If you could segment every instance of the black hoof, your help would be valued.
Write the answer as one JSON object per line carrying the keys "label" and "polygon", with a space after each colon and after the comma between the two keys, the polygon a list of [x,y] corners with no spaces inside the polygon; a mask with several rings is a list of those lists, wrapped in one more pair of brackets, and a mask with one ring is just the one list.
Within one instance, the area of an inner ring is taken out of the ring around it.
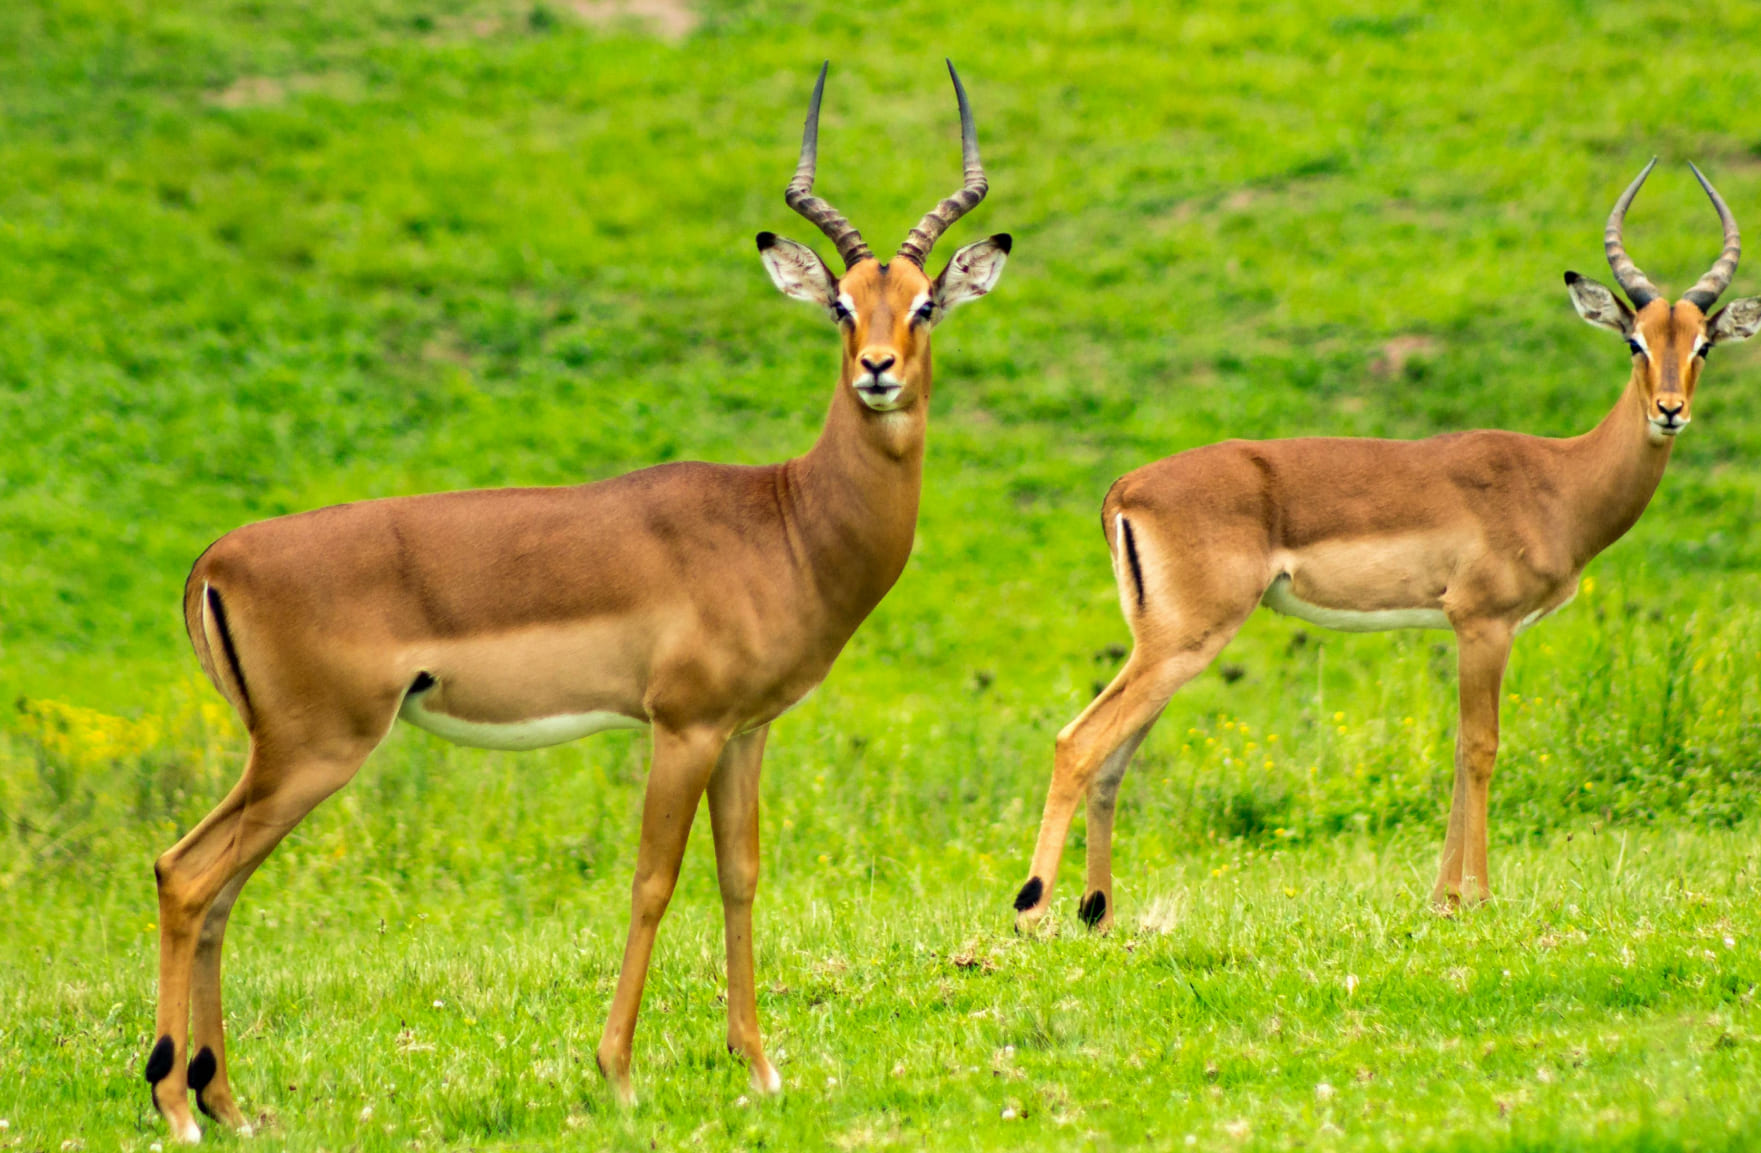
{"label": "black hoof", "polygon": [[175,1050],[173,1040],[168,1036],[161,1036],[151,1052],[144,1070],[144,1077],[149,1085],[155,1085],[169,1074],[173,1067]]}
{"label": "black hoof", "polygon": [[1015,899],[1014,907],[1017,912],[1025,911],[1037,905],[1044,892],[1044,884],[1037,876],[1031,878],[1022,888]]}
{"label": "black hoof", "polygon": [[212,1080],[217,1070],[217,1061],[211,1049],[205,1045],[191,1062],[188,1071],[188,1086],[199,1094]]}
{"label": "black hoof", "polygon": [[1106,913],[1107,901],[1105,893],[1097,890],[1085,897],[1079,905],[1078,914],[1080,920],[1087,926],[1091,928],[1100,922]]}

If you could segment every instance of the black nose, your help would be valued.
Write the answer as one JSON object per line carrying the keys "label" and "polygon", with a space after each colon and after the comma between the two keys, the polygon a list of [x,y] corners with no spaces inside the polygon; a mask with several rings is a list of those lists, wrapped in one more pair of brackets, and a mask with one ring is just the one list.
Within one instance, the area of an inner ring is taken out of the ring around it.
{"label": "black nose", "polygon": [[1661,401],[1658,401],[1658,409],[1661,415],[1672,420],[1682,411],[1685,406],[1681,403],[1677,403],[1672,406]]}
{"label": "black nose", "polygon": [[891,354],[881,354],[876,356],[863,355],[860,359],[860,363],[871,373],[877,375],[892,367],[897,359]]}

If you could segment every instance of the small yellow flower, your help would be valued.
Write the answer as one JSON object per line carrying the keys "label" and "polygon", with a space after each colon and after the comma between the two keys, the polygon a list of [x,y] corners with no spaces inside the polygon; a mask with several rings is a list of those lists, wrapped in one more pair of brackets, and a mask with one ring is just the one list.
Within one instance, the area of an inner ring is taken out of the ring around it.
{"label": "small yellow flower", "polygon": [[1333,720],[1336,722],[1344,721],[1345,715],[1342,711],[1338,711],[1333,714]]}

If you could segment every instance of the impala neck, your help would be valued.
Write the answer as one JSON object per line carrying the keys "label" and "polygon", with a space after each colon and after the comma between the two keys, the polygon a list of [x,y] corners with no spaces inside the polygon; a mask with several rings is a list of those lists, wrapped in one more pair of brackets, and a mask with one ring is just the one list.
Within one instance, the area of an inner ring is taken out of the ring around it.
{"label": "impala neck", "polygon": [[1571,520],[1578,533],[1574,548],[1581,566],[1625,534],[1645,510],[1662,477],[1673,446],[1672,438],[1654,444],[1646,416],[1644,396],[1636,370],[1613,409],[1592,431],[1566,442],[1571,470],[1565,492],[1574,512]]}
{"label": "impala neck", "polygon": [[809,568],[826,605],[853,628],[879,602],[901,574],[913,546],[918,509],[928,404],[927,364],[922,388],[911,406],[891,413],[875,413],[859,400],[851,386],[852,368],[846,364],[819,440],[809,452],[783,466],[788,493],[784,506],[799,559]]}

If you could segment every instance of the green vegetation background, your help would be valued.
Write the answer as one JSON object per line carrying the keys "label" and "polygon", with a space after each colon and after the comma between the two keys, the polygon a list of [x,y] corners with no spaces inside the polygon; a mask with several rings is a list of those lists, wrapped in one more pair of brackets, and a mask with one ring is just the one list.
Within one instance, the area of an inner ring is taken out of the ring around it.
{"label": "green vegetation background", "polygon": [[1599,229],[1612,197],[1653,152],[1666,158],[1629,218],[1629,246],[1655,280],[1680,289],[1716,255],[1716,222],[1681,161],[1696,158],[1751,229],[1761,216],[1761,9],[1653,4],[1357,3],[826,5],[755,0],[607,19],[615,4],[475,0],[18,0],[0,7],[0,701],[0,1148],[145,1147],[161,1135],[137,1073],[151,1027],[155,911],[149,865],[237,775],[241,741],[186,650],[177,592],[198,551],[237,523],[338,501],[466,486],[574,483],[669,459],[776,460],[812,443],[835,373],[835,339],[819,318],[774,294],[751,245],[765,227],[829,248],[781,204],[814,68],[831,57],[820,186],[881,249],[958,181],[955,117],[940,57],[954,57],[972,94],[993,193],[941,246],[1006,229],[1017,247],[999,291],[943,326],[918,551],[819,693],[778,726],[769,752],[759,922],[762,1013],[791,1091],[780,1103],[745,1103],[743,1074],[720,1053],[719,922],[705,846],[695,846],[658,955],[637,1049],[641,1110],[611,1110],[590,1071],[616,966],[644,767],[640,738],[614,736],[535,755],[479,754],[400,730],[348,790],[300,829],[248,890],[228,944],[235,1081],[277,1148],[1062,1146],[1739,1148],[1759,1122],[1755,817],[1760,754],[1761,342],[1718,351],[1658,499],[1567,611],[1518,643],[1494,802],[1496,905],[1451,922],[1420,909],[1445,808],[1454,711],[1452,650],[1444,634],[1339,637],[1256,617],[1214,670],[1176,698],[1126,786],[1120,820],[1121,932],[1101,942],[1069,930],[1083,841],[1079,823],[1060,886],[1063,936],[1024,943],[1007,935],[1057,731],[1111,674],[1125,641],[1095,513],[1109,481],[1143,461],[1227,436],[1419,435],[1479,425],[1566,436],[1596,422],[1622,386],[1625,350],[1575,319],[1559,279],[1566,267],[1603,277]]}

